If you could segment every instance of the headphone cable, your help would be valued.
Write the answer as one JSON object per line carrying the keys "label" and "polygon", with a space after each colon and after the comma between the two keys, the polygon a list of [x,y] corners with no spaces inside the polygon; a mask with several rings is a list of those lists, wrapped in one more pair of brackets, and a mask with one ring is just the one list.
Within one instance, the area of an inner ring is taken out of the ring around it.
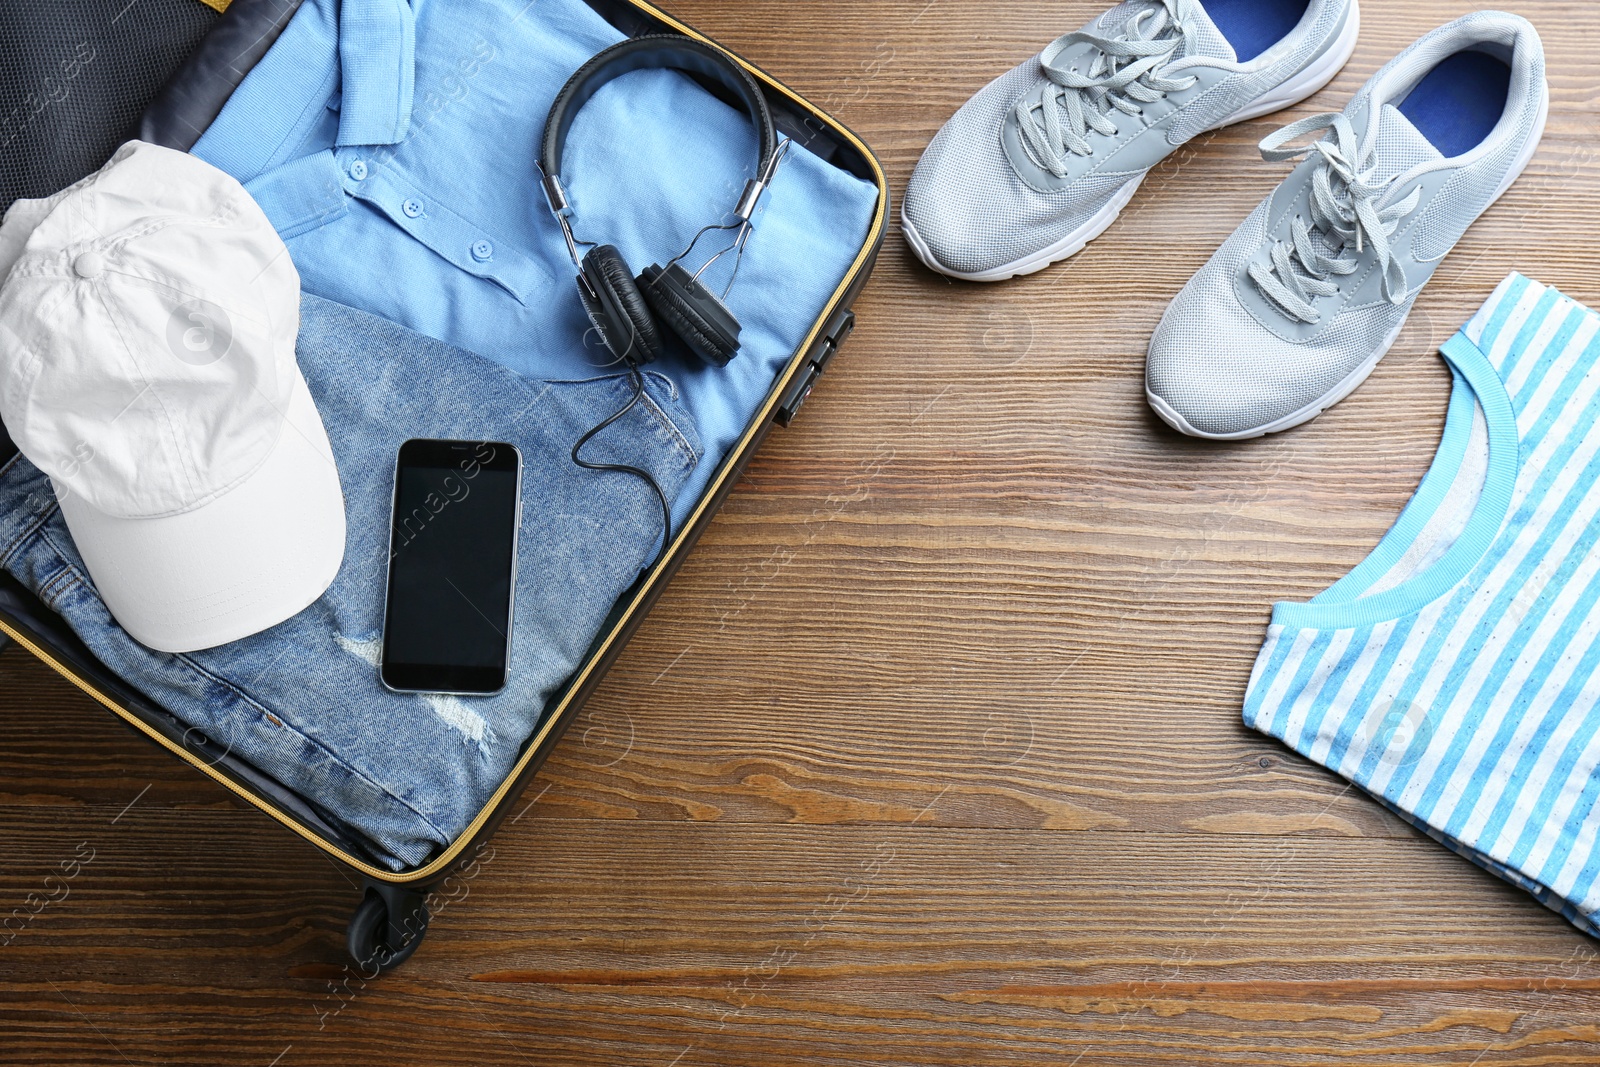
{"label": "headphone cable", "polygon": [[643,479],[654,492],[661,506],[663,526],[661,545],[649,569],[654,570],[663,561],[671,541],[671,506],[664,491],[651,473],[641,468],[625,464],[591,462],[581,458],[579,453],[585,444],[624,417],[645,397],[645,379],[637,363],[630,359],[629,367],[634,386],[633,394],[623,407],[581,436],[571,450],[571,458],[576,465],[589,470],[627,473]]}

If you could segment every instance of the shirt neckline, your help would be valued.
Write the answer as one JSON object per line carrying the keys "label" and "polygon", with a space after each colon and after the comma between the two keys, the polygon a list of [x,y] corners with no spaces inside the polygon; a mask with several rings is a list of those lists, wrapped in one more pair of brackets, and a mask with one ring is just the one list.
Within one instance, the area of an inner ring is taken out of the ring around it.
{"label": "shirt neckline", "polygon": [[1442,346],[1441,353],[1458,375],[1436,458],[1398,520],[1366,559],[1326,592],[1368,587],[1401,558],[1442,501],[1456,477],[1466,449],[1477,407],[1482,408],[1487,426],[1489,455],[1483,490],[1462,532],[1442,557],[1417,574],[1381,593],[1307,602],[1281,602],[1274,606],[1272,622],[1290,629],[1353,629],[1396,620],[1421,610],[1453,590],[1483,558],[1495,540],[1508,513],[1521,459],[1515,415],[1503,381],[1482,351],[1460,331]]}

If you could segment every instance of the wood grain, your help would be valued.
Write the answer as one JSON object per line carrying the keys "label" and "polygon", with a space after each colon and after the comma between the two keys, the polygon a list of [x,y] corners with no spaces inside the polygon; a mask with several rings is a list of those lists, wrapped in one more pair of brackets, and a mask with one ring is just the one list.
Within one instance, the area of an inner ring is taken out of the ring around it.
{"label": "wood grain", "polygon": [[[1156,170],[1117,225],[1070,262],[1002,287],[952,284],[919,268],[892,232],[850,342],[792,429],[774,438],[474,874],[449,887],[422,952],[399,972],[369,984],[345,969],[341,934],[357,890],[333,864],[131,733],[16,648],[0,659],[0,913],[67,888],[0,948],[0,1061],[22,1063],[730,1064],[1515,1065],[1600,1063],[1600,953],[1556,916],[1411,831],[1341,781],[1239,724],[1238,706],[1272,601],[1312,596],[1360,560],[1394,519],[1432,456],[1449,386],[1435,349],[1512,268],[1600,304],[1600,74],[1591,55],[1600,20],[1592,5],[1535,0],[1518,7],[1545,35],[1554,95],[1548,134],[1529,171],[1446,260],[1392,354],[1354,396],[1301,430],[1224,448],[1180,438],[1155,421],[1142,400],[1143,347],[1165,303],[1284,171],[1259,160],[1254,143],[1283,121],[1338,106],[1397,49],[1467,7],[1431,1],[1367,6],[1359,50],[1330,88],[1292,111],[1197,139]],[[877,149],[898,194],[937,126],[984,82],[1097,10],[1093,2],[671,2],[670,9],[837,113]]]}

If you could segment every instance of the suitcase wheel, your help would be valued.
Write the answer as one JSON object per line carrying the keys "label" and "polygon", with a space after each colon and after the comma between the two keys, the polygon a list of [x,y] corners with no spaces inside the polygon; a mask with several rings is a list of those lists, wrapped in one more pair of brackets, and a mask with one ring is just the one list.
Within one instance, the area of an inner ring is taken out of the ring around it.
{"label": "suitcase wheel", "polygon": [[391,969],[406,961],[416,950],[425,935],[429,918],[425,895],[408,889],[368,882],[364,898],[351,917],[347,929],[347,948],[354,961],[364,974],[373,976]]}

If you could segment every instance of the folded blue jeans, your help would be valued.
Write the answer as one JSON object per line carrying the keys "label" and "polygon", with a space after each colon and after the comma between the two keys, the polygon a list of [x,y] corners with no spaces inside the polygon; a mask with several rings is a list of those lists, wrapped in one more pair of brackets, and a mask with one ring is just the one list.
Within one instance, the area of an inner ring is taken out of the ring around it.
{"label": "folded blue jeans", "polygon": [[[491,361],[371,315],[309,295],[303,297],[297,356],[330,438],[345,493],[348,524],[346,554],[338,577],[320,600],[281,625],[239,642],[182,656],[159,653],[139,645],[115,623],[94,589],[60,514],[49,480],[20,455],[0,468],[0,564],[63,618],[101,662],[188,724],[306,799],[330,820],[359,834],[377,864],[397,870],[420,865],[464,830],[510,771],[552,696],[575,671],[615,603],[655,556],[661,531],[661,505],[637,476],[581,469],[569,456],[577,438],[625,405],[634,388],[627,374],[560,382],[523,377]],[[400,444],[410,438],[507,441],[523,452],[524,495],[510,679],[504,693],[486,697],[397,694],[381,686],[377,669],[383,622],[394,462]],[[584,458],[648,469],[672,501],[701,457],[698,436],[669,379],[649,373],[644,400],[585,447]]]}

